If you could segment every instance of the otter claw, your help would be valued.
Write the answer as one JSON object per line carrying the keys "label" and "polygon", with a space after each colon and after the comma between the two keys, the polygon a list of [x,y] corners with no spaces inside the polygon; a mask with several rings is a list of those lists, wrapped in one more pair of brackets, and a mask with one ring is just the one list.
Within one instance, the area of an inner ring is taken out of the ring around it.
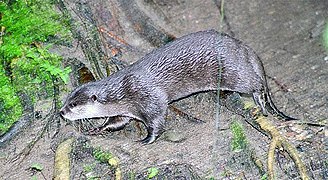
{"label": "otter claw", "polygon": [[103,129],[101,128],[93,128],[95,129],[90,129],[92,130],[88,131],[88,135],[97,135],[102,133],[103,131]]}

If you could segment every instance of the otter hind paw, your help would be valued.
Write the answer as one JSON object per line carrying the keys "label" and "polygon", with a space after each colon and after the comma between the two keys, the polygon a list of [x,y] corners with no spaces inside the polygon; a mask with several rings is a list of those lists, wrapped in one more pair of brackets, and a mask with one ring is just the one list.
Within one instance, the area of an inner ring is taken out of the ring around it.
{"label": "otter hind paw", "polygon": [[156,140],[156,136],[152,134],[148,134],[147,137],[139,141],[144,145],[151,144],[152,143]]}

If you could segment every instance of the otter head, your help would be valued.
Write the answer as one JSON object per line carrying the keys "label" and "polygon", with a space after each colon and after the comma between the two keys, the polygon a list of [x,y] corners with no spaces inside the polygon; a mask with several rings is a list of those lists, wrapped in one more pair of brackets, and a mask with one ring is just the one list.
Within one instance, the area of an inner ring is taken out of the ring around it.
{"label": "otter head", "polygon": [[70,120],[88,119],[92,118],[111,117],[117,115],[115,109],[115,104],[108,101],[99,96],[99,85],[94,83],[90,83],[82,86],[74,90],[68,97],[64,105],[60,111],[60,115],[64,118]]}

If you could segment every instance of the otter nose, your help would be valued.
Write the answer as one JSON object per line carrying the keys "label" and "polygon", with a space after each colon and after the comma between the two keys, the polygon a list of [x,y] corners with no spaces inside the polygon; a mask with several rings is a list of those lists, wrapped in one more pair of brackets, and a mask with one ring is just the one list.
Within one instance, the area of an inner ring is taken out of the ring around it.
{"label": "otter nose", "polygon": [[68,112],[64,109],[66,108],[62,108],[59,113],[62,118],[64,118],[64,115]]}
{"label": "otter nose", "polygon": [[60,115],[63,116],[65,115],[65,112],[64,111],[60,111]]}

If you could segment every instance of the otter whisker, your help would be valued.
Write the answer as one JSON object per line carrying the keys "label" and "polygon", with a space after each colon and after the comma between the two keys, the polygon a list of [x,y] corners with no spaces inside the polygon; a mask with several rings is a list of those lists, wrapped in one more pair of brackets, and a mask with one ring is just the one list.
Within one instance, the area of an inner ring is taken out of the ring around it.
{"label": "otter whisker", "polygon": [[95,125],[91,119],[85,119],[86,129],[87,130],[89,131],[90,130],[94,128],[95,126]]}
{"label": "otter whisker", "polygon": [[102,124],[101,126],[103,127],[104,126],[109,122],[110,118],[111,117],[106,117],[106,118]]}

